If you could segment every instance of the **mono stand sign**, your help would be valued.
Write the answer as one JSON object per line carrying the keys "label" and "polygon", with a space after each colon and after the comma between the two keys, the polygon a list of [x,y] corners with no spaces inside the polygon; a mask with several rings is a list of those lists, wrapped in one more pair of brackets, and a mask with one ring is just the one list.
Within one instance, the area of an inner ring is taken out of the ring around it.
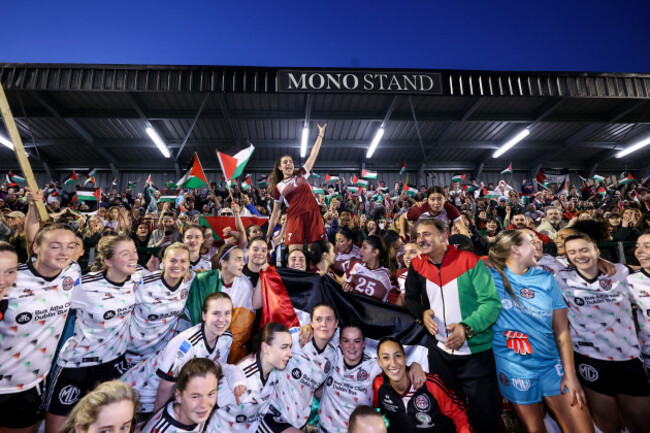
{"label": "mono stand sign", "polygon": [[400,72],[356,71],[329,71],[279,70],[278,75],[278,92],[353,93],[386,93],[393,94],[397,93],[412,94],[433,94],[438,95],[442,94],[442,81],[440,73],[410,71]]}

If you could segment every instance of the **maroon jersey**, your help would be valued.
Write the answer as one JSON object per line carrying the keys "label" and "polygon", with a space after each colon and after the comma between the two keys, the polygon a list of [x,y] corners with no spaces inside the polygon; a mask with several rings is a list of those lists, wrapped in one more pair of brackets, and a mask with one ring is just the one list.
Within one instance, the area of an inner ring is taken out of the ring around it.
{"label": "maroon jersey", "polygon": [[273,198],[275,202],[284,202],[288,209],[288,217],[296,216],[314,211],[319,212],[319,208],[310,185],[307,180],[310,174],[304,167],[301,167],[299,175],[295,175],[290,178],[279,181],[273,191]]}
{"label": "maroon jersey", "polygon": [[359,260],[352,259],[349,267],[346,273],[346,281],[352,285],[356,292],[375,299],[386,302],[390,293],[393,288],[390,272],[387,268],[381,267],[377,269],[371,270]]}
{"label": "maroon jersey", "polygon": [[353,244],[351,250],[347,253],[342,253],[340,252],[336,254],[335,262],[332,268],[334,273],[340,276],[345,275],[350,265],[351,259],[360,259],[360,250],[359,245]]}

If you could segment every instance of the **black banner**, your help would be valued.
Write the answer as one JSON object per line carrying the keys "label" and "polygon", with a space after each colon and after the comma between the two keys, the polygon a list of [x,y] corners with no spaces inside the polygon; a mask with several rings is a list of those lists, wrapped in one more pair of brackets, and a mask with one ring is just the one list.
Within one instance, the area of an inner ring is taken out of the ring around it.
{"label": "black banner", "polygon": [[438,95],[442,94],[442,79],[440,73],[409,71],[402,72],[360,71],[331,71],[279,70],[278,75],[278,92],[339,93],[375,93],[398,94],[421,94]]}

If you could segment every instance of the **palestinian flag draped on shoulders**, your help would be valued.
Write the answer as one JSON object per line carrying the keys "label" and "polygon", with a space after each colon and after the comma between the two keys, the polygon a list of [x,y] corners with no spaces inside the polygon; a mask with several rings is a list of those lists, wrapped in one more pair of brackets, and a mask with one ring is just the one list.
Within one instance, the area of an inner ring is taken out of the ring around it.
{"label": "palestinian flag draped on shoulders", "polygon": [[205,186],[209,183],[207,180],[197,154],[195,153],[186,173],[176,184],[181,188],[191,189],[198,188]]}
{"label": "palestinian flag draped on shoulders", "polygon": [[415,320],[405,308],[372,299],[356,293],[345,293],[337,282],[327,276],[321,277],[317,274],[269,266],[267,270],[260,272],[260,281],[264,303],[261,320],[261,326],[270,322],[278,322],[295,331],[300,326],[309,323],[312,308],[323,301],[333,307],[339,321],[339,325],[347,323],[361,323],[366,337],[366,350],[370,353],[376,352],[376,346],[380,339],[387,336],[392,336],[403,343],[410,363],[416,361],[428,371],[427,332]]}

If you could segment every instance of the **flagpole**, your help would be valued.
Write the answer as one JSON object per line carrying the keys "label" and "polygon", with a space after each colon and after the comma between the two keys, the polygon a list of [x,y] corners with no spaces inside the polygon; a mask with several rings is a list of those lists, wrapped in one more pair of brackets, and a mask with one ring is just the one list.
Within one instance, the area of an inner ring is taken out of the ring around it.
{"label": "flagpole", "polygon": [[[39,189],[37,184],[29,161],[26,155],[23,144],[16,126],[15,121],[13,116],[1,82],[0,83],[0,110],[7,130],[14,147],[15,154],[22,172],[25,177],[27,184],[35,194]],[[42,200],[35,201],[38,214],[42,222],[49,221],[49,217]]]}

